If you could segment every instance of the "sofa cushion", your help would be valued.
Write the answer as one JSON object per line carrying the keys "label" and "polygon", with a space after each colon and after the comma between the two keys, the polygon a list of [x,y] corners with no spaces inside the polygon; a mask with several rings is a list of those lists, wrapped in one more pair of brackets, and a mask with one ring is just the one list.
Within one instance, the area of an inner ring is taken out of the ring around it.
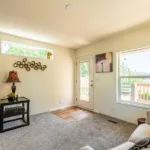
{"label": "sofa cushion", "polygon": [[130,142],[134,142],[135,143],[145,138],[150,137],[150,125],[146,124],[143,124],[137,127],[137,128],[133,133],[129,139]]}
{"label": "sofa cushion", "polygon": [[134,146],[133,146],[128,150],[135,150],[147,148],[150,148],[150,138],[145,138],[141,140],[134,144]]}
{"label": "sofa cushion", "polygon": [[80,149],[81,150],[94,150],[94,149],[88,146],[86,146]]}
{"label": "sofa cushion", "polygon": [[116,147],[111,149],[112,150],[127,150],[133,146],[135,144],[132,142],[127,142],[125,143],[124,143]]}

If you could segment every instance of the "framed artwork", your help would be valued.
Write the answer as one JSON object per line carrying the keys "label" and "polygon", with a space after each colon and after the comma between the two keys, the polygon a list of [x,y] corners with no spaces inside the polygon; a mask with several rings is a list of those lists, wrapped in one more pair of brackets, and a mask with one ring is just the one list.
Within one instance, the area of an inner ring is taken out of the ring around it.
{"label": "framed artwork", "polygon": [[109,52],[105,53],[96,55],[96,73],[103,73],[104,71],[104,73],[108,72],[112,72],[113,70],[113,52]]}

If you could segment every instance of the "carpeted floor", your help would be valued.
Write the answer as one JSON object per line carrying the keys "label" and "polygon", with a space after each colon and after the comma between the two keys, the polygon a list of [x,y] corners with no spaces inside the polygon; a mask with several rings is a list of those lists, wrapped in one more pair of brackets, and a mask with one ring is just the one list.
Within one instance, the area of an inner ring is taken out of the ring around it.
{"label": "carpeted floor", "polygon": [[124,142],[128,139],[130,135],[136,127],[135,125],[131,124],[119,120],[115,120],[119,123],[115,124],[108,121],[107,120],[112,118],[99,114],[94,114],[94,115],[80,121],[74,122],[69,123],[54,115],[49,113],[44,113],[39,115],[31,116],[31,125],[27,127],[22,128],[0,134],[0,150],[78,150],[82,147],[88,145],[92,147],[96,150],[106,150]]}

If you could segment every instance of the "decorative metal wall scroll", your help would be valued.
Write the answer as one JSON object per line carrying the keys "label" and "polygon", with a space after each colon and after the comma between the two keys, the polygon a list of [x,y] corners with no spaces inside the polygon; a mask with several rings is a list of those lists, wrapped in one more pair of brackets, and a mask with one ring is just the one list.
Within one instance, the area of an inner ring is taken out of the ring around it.
{"label": "decorative metal wall scroll", "polygon": [[13,66],[15,67],[24,68],[28,71],[32,70],[30,69],[40,70],[44,71],[47,67],[46,65],[42,65],[41,62],[37,62],[37,63],[34,61],[29,62],[28,63],[27,58],[23,58],[23,60],[21,61],[17,61],[16,64],[15,62]]}

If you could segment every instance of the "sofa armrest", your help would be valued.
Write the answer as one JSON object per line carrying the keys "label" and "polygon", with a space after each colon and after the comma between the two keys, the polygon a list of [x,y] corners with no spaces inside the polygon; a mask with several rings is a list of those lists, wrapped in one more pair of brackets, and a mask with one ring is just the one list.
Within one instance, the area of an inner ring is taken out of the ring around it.
{"label": "sofa armrest", "polygon": [[80,149],[81,150],[94,150],[94,149],[88,146],[86,146]]}
{"label": "sofa armrest", "polygon": [[135,131],[134,131],[129,139],[130,142],[134,142],[135,143],[139,141],[144,138],[150,137],[150,125],[146,124],[141,124],[143,125],[138,126]]}
{"label": "sofa armrest", "polygon": [[147,114],[146,123],[150,125],[150,109],[148,112],[147,110]]}

